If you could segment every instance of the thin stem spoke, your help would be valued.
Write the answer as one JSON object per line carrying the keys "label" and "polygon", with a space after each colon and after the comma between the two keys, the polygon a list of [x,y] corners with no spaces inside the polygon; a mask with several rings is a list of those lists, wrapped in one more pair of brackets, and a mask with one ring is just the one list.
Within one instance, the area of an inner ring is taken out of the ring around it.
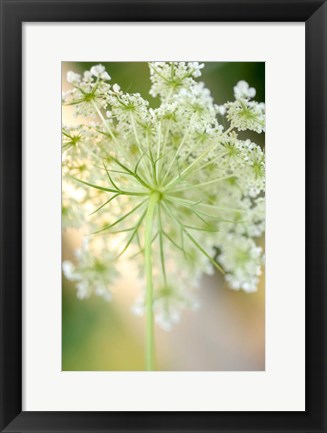
{"label": "thin stem spoke", "polygon": [[109,200],[108,200],[99,207],[94,211],[90,214],[90,216],[93,215],[103,208],[105,206],[108,204],[118,196],[120,195],[118,194],[113,195]]}
{"label": "thin stem spoke", "polygon": [[101,229],[95,232],[92,233],[94,234],[98,234],[104,231],[108,230],[123,221],[127,218],[143,205],[148,200],[144,200],[140,203],[130,211],[114,222],[114,223],[107,225]]}
{"label": "thin stem spoke", "polygon": [[142,222],[143,221],[146,214],[146,211],[143,212],[145,213],[143,213],[135,227],[134,226],[133,232],[125,246],[121,252],[117,255],[115,259],[117,259],[122,256],[129,246],[133,240]]}
{"label": "thin stem spoke", "polygon": [[211,185],[215,183],[216,183],[236,177],[233,175],[228,175],[230,176],[226,176],[209,181],[198,184],[192,185],[194,184],[190,184],[183,187],[183,186],[177,189],[172,190],[171,192],[173,193],[183,191],[190,189],[196,189],[200,187]]}

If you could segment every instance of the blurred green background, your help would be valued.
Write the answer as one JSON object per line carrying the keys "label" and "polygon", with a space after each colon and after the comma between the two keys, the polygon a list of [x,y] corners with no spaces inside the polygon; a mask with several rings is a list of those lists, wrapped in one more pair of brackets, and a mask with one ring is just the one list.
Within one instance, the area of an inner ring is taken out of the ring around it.
{"label": "blurred green background", "polygon": [[[199,293],[201,308],[195,312],[184,312],[180,323],[175,326],[171,332],[165,332],[156,326],[156,354],[158,370],[191,371],[256,371],[265,369],[265,315],[264,276],[262,276],[257,293],[249,294],[230,290],[217,272],[213,277],[204,276]],[[70,371],[119,370],[126,371],[144,370],[144,319],[133,315],[130,308],[139,292],[136,274],[130,264],[122,263],[123,274],[114,290],[113,300],[108,303],[94,296],[87,300],[77,300],[73,283],[68,282],[63,276],[62,293],[62,370]],[[198,81],[204,81],[218,105],[233,99],[233,86],[240,80],[244,80],[257,90],[255,100],[265,102],[265,64],[261,62],[207,62]],[[149,71],[147,63],[114,62],[108,63],[100,60],[92,63],[62,62],[62,87],[65,91],[70,87],[66,80],[66,74],[69,69],[80,73],[99,63],[104,65],[112,78],[111,82],[119,84],[123,90],[131,93],[138,92],[149,101],[152,107],[157,107],[159,102],[148,94],[150,88]],[[81,237],[79,231],[71,229],[63,232],[63,260],[74,260],[73,250],[80,245]],[[63,124],[80,124],[81,120],[74,117],[70,107],[63,107],[62,120]],[[264,134],[260,135],[246,131],[239,137],[248,138],[264,148]],[[260,239],[262,247],[265,239]]]}

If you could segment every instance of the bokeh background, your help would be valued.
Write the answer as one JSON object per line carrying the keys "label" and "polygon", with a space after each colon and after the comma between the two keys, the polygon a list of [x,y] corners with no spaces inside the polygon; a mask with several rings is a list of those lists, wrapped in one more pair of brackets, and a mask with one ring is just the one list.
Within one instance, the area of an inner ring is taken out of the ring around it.
{"label": "bokeh background", "polygon": [[[156,370],[166,371],[257,371],[265,369],[265,289],[264,270],[256,293],[250,294],[231,290],[218,272],[209,277],[204,275],[199,293],[201,308],[196,311],[183,313],[181,322],[168,332],[155,327],[156,347]],[[77,300],[74,284],[62,278],[62,371],[97,371],[118,370],[127,371],[144,370],[144,319],[136,316],[130,310],[140,290],[136,270],[132,264],[122,259],[119,267],[122,275],[113,289],[113,299],[109,304],[101,298],[94,296],[86,300]],[[208,62],[202,72],[201,79],[211,91],[216,104],[222,104],[233,99],[233,86],[240,80],[245,80],[258,91],[255,98],[259,102],[265,101],[265,64],[256,62]],[[118,83],[124,91],[131,93],[138,92],[154,107],[159,106],[159,101],[148,94],[150,88],[149,71],[147,63],[114,62],[108,63],[101,60],[94,62],[62,62],[62,91],[68,90],[70,86],[65,79],[68,69],[80,73],[99,63],[104,65],[112,78],[112,83]],[[74,250],[81,245],[81,236],[77,230],[71,229],[63,231],[62,253],[63,260],[74,260]],[[62,116],[63,125],[81,124],[84,120],[75,118],[71,107],[63,107]],[[248,138],[264,148],[264,134],[247,132],[240,134],[240,138]],[[264,247],[264,237],[258,242]]]}

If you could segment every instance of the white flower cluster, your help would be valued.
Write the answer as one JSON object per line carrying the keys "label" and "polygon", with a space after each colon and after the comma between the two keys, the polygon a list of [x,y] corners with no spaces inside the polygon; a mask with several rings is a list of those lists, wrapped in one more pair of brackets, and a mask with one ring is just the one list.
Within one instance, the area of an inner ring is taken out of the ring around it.
{"label": "white flower cluster", "polygon": [[197,78],[201,76],[201,69],[205,66],[196,62],[191,62],[187,63],[183,62],[153,62],[148,65],[150,65],[150,76],[152,83],[150,94],[155,97],[160,96],[162,100],[171,98],[171,96],[182,89],[187,89],[192,87],[194,83],[193,78]]}
{"label": "white flower cluster", "polygon": [[[149,64],[152,96],[160,98],[160,106],[154,110],[140,94],[130,94],[123,91],[118,84],[109,85],[110,77],[102,65],[94,66],[82,76],[70,71],[67,78],[73,87],[63,97],[64,103],[74,107],[77,115],[85,115],[85,122],[77,128],[63,127],[63,220],[70,226],[79,224],[98,236],[117,240],[120,249],[116,255],[106,246],[95,257],[88,246],[78,253],[76,265],[64,263],[65,276],[76,282],[79,298],[95,293],[109,298],[109,283],[115,275],[115,259],[125,254],[138,263],[142,278],[145,274],[144,266],[149,246],[149,230],[151,230],[151,259],[154,285],[153,308],[157,323],[166,330],[179,320],[182,308],[194,309],[198,304],[194,291],[203,273],[212,273],[215,267],[222,271],[231,288],[252,292],[256,290],[262,264],[262,251],[255,241],[264,232],[265,214],[265,154],[260,146],[238,135],[239,131],[249,130],[262,133],[265,127],[264,104],[254,101],[256,90],[241,80],[234,88],[235,101],[218,106],[204,83],[196,81],[205,65],[195,62],[157,62]],[[134,309],[138,314],[145,309],[146,291],[139,298]]]}
{"label": "white flower cluster", "polygon": [[[157,289],[153,305],[156,323],[163,329],[166,331],[170,331],[174,325],[178,323],[181,319],[181,312],[185,309],[193,310],[194,311],[198,309],[200,305],[192,290],[185,290],[185,288],[177,285],[171,286],[166,285]],[[141,316],[145,313],[145,299],[142,297],[136,301],[132,309],[135,314]]]}
{"label": "white flower cluster", "polygon": [[232,233],[229,233],[223,237],[221,245],[223,245],[222,251],[218,258],[219,263],[221,264],[226,272],[226,280],[229,284],[231,288],[237,290],[242,289],[248,292],[255,292],[258,284],[258,278],[261,274],[262,258],[262,249],[260,246],[256,246],[255,242],[250,238],[236,235]]}
{"label": "white flower cluster", "polygon": [[249,87],[248,83],[244,81],[239,81],[237,85],[234,88],[234,95],[236,100],[233,102],[229,102],[225,105],[227,109],[227,118],[231,123],[232,127],[238,129],[239,131],[252,130],[258,133],[260,133],[265,130],[265,104],[250,100],[255,96],[256,92],[254,88]]}
{"label": "white flower cluster", "polygon": [[118,274],[115,266],[113,263],[113,254],[104,244],[100,249],[92,247],[92,243],[87,240],[84,240],[82,247],[75,252],[77,263],[76,265],[67,260],[63,262],[63,271],[66,278],[76,283],[77,295],[78,299],[84,299],[89,297],[93,294],[103,297],[108,302],[111,298],[110,286]]}
{"label": "white flower cluster", "polygon": [[76,115],[94,115],[94,107],[93,103],[99,104],[99,106],[104,107],[106,103],[106,95],[111,86],[107,83],[111,78],[105,70],[104,65],[98,65],[93,67],[92,67],[90,71],[85,71],[82,78],[82,76],[70,70],[67,74],[67,81],[74,86],[72,90],[64,93],[63,98],[63,103],[73,103],[76,107]]}

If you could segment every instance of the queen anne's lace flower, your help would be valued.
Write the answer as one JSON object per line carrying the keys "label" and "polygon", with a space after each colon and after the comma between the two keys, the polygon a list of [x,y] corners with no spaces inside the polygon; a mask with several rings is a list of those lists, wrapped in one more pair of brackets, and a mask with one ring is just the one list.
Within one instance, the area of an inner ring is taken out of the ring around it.
{"label": "queen anne's lace flower", "polygon": [[[139,265],[140,277],[144,277],[144,262],[149,263],[148,250],[151,243],[151,275],[154,281],[152,306],[158,324],[167,330],[179,320],[182,309],[193,309],[199,305],[194,290],[198,286],[203,273],[212,273],[215,267],[224,272],[225,278],[231,288],[251,292],[256,290],[262,264],[262,252],[255,239],[264,233],[265,211],[265,155],[260,146],[239,136],[238,131],[250,130],[259,133],[264,132],[265,122],[264,104],[252,100],[256,90],[240,80],[234,88],[235,100],[218,107],[204,83],[195,81],[204,65],[196,62],[155,62],[149,64],[151,84],[150,95],[160,98],[160,106],[154,110],[139,93],[130,94],[123,91],[118,84],[109,84],[110,77],[103,65],[96,65],[82,75],[69,71],[67,78],[73,88],[63,95],[64,103],[73,106],[77,115],[85,115],[85,125],[74,128],[65,126],[63,130],[63,178],[65,187],[63,194],[63,218],[69,226],[81,226],[105,240],[113,239],[120,248],[115,252],[105,243],[97,253],[87,244],[77,254],[77,263],[64,262],[64,274],[76,284],[79,298],[88,297],[92,292],[110,299],[109,287],[115,276],[115,261],[125,254]],[[146,291],[139,298],[133,310],[141,314],[146,309],[147,297]],[[72,189],[85,191],[83,195],[72,193]],[[149,211],[151,216],[149,229]]]}

